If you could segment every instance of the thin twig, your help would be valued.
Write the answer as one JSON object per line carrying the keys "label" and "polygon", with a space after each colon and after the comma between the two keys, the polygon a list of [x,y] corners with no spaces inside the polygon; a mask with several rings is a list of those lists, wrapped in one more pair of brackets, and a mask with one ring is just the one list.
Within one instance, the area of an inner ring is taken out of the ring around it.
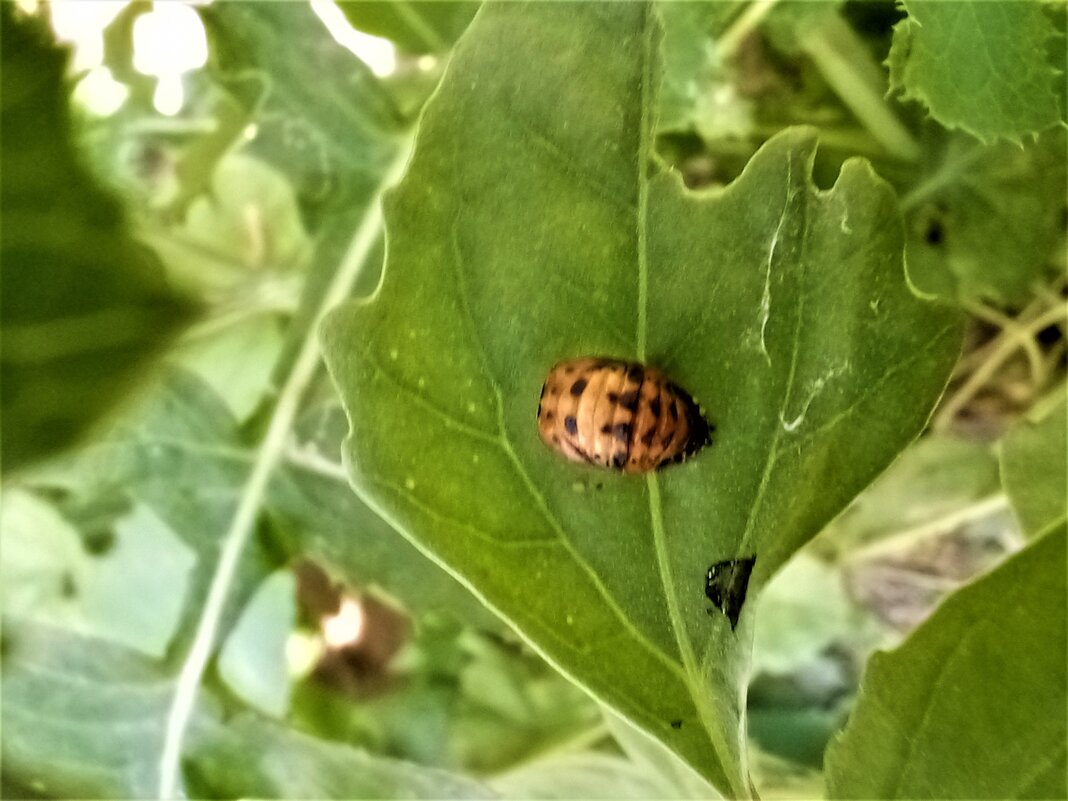
{"label": "thin twig", "polygon": [[352,238],[337,271],[322,301],[289,376],[282,388],[229,527],[223,536],[220,554],[193,640],[178,676],[166,722],[158,789],[159,799],[179,798],[182,747],[205,669],[214,651],[224,608],[231,591],[236,572],[271,475],[282,457],[302,396],[320,365],[320,352],[315,331],[324,314],[350,295],[361,268],[379,237],[382,226],[381,196],[401,175],[409,154],[409,147],[402,147],[369,204],[368,211]]}

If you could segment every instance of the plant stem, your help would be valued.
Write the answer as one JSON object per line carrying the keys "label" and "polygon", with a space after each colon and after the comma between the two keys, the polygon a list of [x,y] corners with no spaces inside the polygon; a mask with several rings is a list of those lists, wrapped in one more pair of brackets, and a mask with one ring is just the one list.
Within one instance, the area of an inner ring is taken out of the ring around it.
{"label": "plant stem", "polygon": [[908,130],[891,110],[885,99],[886,85],[883,71],[846,21],[835,12],[826,16],[801,34],[799,41],[801,48],[814,62],[827,82],[871,134],[891,155],[909,162],[918,161],[922,150]]}
{"label": "plant stem", "polygon": [[1041,330],[1068,317],[1068,305],[1060,305],[1043,314],[1026,326],[1011,332],[1005,331],[1005,339],[975,371],[943,406],[935,417],[932,426],[935,430],[944,430],[949,426],[960,411],[986,383],[1003,363],[1016,351],[1023,339],[1033,337]]}
{"label": "plant stem", "polygon": [[323,299],[294,365],[279,395],[229,527],[222,538],[222,548],[192,643],[178,675],[166,723],[158,789],[160,800],[179,797],[180,783],[179,774],[184,736],[189,724],[203,675],[214,650],[224,608],[232,587],[241,556],[247,543],[271,475],[284,453],[294,419],[305,391],[320,365],[320,351],[315,331],[325,313],[350,295],[361,267],[376,243],[382,227],[381,195],[402,175],[410,150],[410,143],[401,148],[369,203],[367,213],[356,230]]}
{"label": "plant stem", "polygon": [[902,212],[907,212],[932,195],[958,180],[962,171],[984,155],[989,152],[987,148],[980,144],[976,144],[961,156],[943,163],[938,170],[911,190],[901,198],[900,205]]}
{"label": "plant stem", "polygon": [[717,54],[721,61],[727,61],[733,56],[739,45],[763,20],[779,0],[754,0],[723,33],[716,41]]}
{"label": "plant stem", "polygon": [[1007,496],[1001,493],[987,497],[935,519],[891,534],[856,550],[848,557],[850,562],[866,560],[885,554],[897,552],[910,545],[925,540],[934,535],[951,530],[972,521],[985,519],[1010,508]]}

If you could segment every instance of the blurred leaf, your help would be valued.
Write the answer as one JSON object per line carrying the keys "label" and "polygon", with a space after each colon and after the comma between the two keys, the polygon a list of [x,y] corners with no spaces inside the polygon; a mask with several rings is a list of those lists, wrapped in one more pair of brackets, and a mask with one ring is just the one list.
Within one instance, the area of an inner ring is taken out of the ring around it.
{"label": "blurred leaf", "polygon": [[138,505],[116,522],[106,552],[94,556],[87,552],[77,529],[61,517],[53,507],[24,490],[8,489],[3,493],[0,520],[5,552],[2,568],[4,610],[13,619],[50,623],[87,636],[96,636],[158,658],[163,656],[178,627],[196,555],[146,506]]}
{"label": "blurred leaf", "polygon": [[1001,470],[1002,480],[1024,532],[1032,537],[1057,522],[1063,522],[1068,514],[1068,405],[1068,400],[1062,387],[1060,398],[1046,408],[1043,416],[1019,422],[1005,437],[1000,444]]}
{"label": "blurred leaf", "polygon": [[[736,14],[742,4],[734,0],[730,2],[669,2],[661,4],[660,11],[663,24],[663,75],[657,119],[658,131],[690,130],[706,113],[710,104],[716,103],[715,92],[728,93],[731,99],[730,109],[736,111],[735,115],[749,121],[744,105],[739,101],[717,54],[714,38],[724,30],[728,21]],[[717,124],[723,125],[724,109],[721,104],[716,109]]]}
{"label": "blurred leaf", "polygon": [[161,257],[170,275],[201,292],[218,295],[221,291],[265,281],[273,276],[278,282],[306,268],[311,257],[313,243],[305,231],[292,189],[282,174],[258,159],[232,152],[216,164],[205,192],[192,198],[180,224],[163,228],[156,226],[148,229],[146,239]]}
{"label": "blurred leaf", "polygon": [[390,798],[427,799],[468,798],[495,798],[497,794],[476,781],[443,771],[373,755],[346,745],[313,738],[245,713],[229,721],[226,727],[214,730],[209,737],[199,739],[186,767],[194,796],[221,798],[247,797],[268,798],[371,799]]}
{"label": "blurred leaf", "polygon": [[927,177],[903,197],[903,205],[908,213],[906,252],[910,277],[923,291],[966,301],[992,300],[1002,305],[1022,304],[1032,295],[1036,284],[1056,273],[1054,255],[1059,246],[1063,250],[1065,199],[1068,171],[1064,130],[1043,134],[1036,142],[1020,145],[1005,143],[983,147],[960,136],[949,137],[941,152],[935,150]]}
{"label": "blurred leaf", "polygon": [[817,658],[831,645],[843,646],[871,638],[874,632],[864,617],[846,595],[840,572],[830,565],[803,551],[796,554],[768,584],[759,600],[753,647],[753,673],[785,674]]}
{"label": "blurred leaf", "polygon": [[981,579],[954,594],[898,650],[874,654],[868,665],[857,704],[843,733],[830,748],[826,764],[829,795],[834,798],[1065,798],[1066,792],[1066,659],[1065,527],[1062,523]]}
{"label": "blurred leaf", "polygon": [[[900,229],[893,193],[860,161],[847,162],[833,191],[817,192],[809,173],[816,140],[810,131],[791,131],[770,141],[726,192],[690,195],[672,174],[649,174],[658,33],[651,7],[639,4],[505,5],[484,7],[463,40],[422,122],[418,150],[387,211],[391,250],[382,285],[372,300],[343,308],[326,319],[323,348],[353,426],[345,451],[357,491],[410,538],[461,577],[567,674],[681,755],[719,788],[747,794],[740,705],[751,615],[736,635],[723,614],[708,615],[702,582],[710,562],[757,556],[748,597],[890,461],[921,429],[958,350],[957,316],[916,300],[903,281]],[[560,460],[539,441],[533,419],[539,389],[554,362],[585,354],[654,361],[703,402],[718,430],[716,444],[688,464],[642,478],[601,473]]]}
{"label": "blurred leaf", "polygon": [[[155,798],[159,757],[173,686],[170,673],[156,662],[125,648],[36,623],[18,625],[4,619],[2,750],[5,780],[17,780],[23,785],[54,798]],[[191,737],[196,739],[217,713],[210,697],[199,697],[193,719]]]}
{"label": "blurred leaf", "polygon": [[282,323],[278,315],[263,313],[247,319],[241,319],[219,330],[206,324],[205,329],[192,332],[194,336],[187,337],[174,354],[174,361],[197,376],[217,394],[225,404],[228,411],[239,422],[244,422],[272,389],[270,378],[283,344]]}
{"label": "blurred leaf", "polygon": [[692,798],[716,798],[720,795],[708,782],[661,742],[633,725],[606,707],[602,707],[604,722],[618,745],[634,764],[644,766],[649,776],[659,776],[667,797]]}
{"label": "blurred leaf", "polygon": [[323,214],[364,204],[377,189],[383,173],[395,155],[403,122],[385,88],[356,56],[338,45],[307,3],[222,3],[201,10],[211,39],[212,67],[215,74],[253,114],[256,135],[246,146],[249,152],[281,171],[291,184],[314,231]]}
{"label": "blurred leaf", "polygon": [[2,3],[3,59],[0,120],[5,135],[0,172],[3,176],[0,198],[4,220],[0,242],[4,289],[0,303],[3,344],[0,378],[4,388],[2,404],[4,470],[10,470],[71,445],[128,391],[130,385],[191,314],[193,305],[169,292],[157,262],[131,239],[118,204],[95,185],[71,143],[72,129],[63,78],[67,55],[51,43],[51,36],[35,21],[15,16],[13,3]]}
{"label": "blurred leaf", "polygon": [[218,661],[218,669],[221,679],[239,697],[252,707],[275,717],[284,715],[289,705],[290,681],[285,646],[296,622],[295,583],[293,572],[281,569],[265,579],[257,589],[222,645]]}
{"label": "blurred leaf", "polygon": [[342,0],[338,4],[354,27],[365,32],[391,40],[402,50],[412,54],[445,53],[464,31],[479,7],[480,2],[453,2],[449,0],[399,0],[395,2],[380,2],[376,0]]}
{"label": "blurred leaf", "polygon": [[943,435],[927,435],[906,449],[897,460],[838,517],[820,535],[820,543],[841,552],[847,552],[885,537],[953,513],[990,497],[1000,490],[996,457],[988,444]]}
{"label": "blurred leaf", "polygon": [[1020,143],[1025,136],[1034,135],[1058,123],[1064,113],[1062,87],[1064,64],[1063,41],[1058,40],[1060,57],[1056,69],[1047,60],[1048,47],[1058,34],[1041,3],[1004,0],[960,0],[948,3],[937,0],[901,0],[908,16],[895,26],[894,40],[888,61],[892,86],[902,91],[904,97],[922,102],[933,118],[947,128],[960,128],[986,142],[1001,138]]}
{"label": "blurred leaf", "polygon": [[617,756],[594,752],[558,754],[532,762],[492,780],[491,785],[505,798],[540,799],[632,799],[636,801],[647,799],[665,799],[716,796],[693,796],[679,795],[658,776],[640,765]]}

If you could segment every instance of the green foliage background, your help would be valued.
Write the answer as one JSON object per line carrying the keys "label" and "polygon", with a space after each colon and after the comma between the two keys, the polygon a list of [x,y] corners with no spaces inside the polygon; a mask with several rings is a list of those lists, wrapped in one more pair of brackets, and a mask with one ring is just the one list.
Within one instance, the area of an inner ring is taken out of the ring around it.
{"label": "green foliage background", "polygon": [[[118,111],[100,117],[78,102],[79,75],[50,32],[47,5],[32,17],[3,3],[0,348],[4,483],[0,496],[3,601],[2,790],[7,797],[552,798],[773,797],[1064,798],[1066,464],[1065,345],[1065,4],[1049,2],[720,2],[671,3],[340,2],[354,28],[394,42],[397,68],[379,78],[303,3],[225,2],[197,9],[209,39],[209,66],[185,76],[186,106],[169,119],[152,108],[152,80],[134,70],[131,31],[152,6],[133,2],[104,30],[105,64],[130,93]],[[562,462],[537,441],[533,419],[541,379],[556,360],[592,354],[654,362],[695,395],[717,427],[715,444],[688,463],[647,477],[620,476]],[[757,556],[737,631],[703,597],[703,574],[712,561]],[[331,645],[322,621],[354,601],[364,613],[360,640]]]}

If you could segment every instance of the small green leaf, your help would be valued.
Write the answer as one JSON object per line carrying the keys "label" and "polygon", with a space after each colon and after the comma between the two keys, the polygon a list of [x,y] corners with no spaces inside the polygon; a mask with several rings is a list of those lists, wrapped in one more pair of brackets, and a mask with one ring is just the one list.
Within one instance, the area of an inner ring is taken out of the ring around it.
{"label": "small green leaf", "polygon": [[[150,658],[105,641],[81,636],[36,622],[20,624],[4,619],[2,750],[5,782],[12,781],[53,798],[156,798],[158,765],[167,713],[174,687],[170,671]],[[191,729],[195,738],[216,714],[213,700],[203,695],[198,699]]]}
{"label": "small green leaf", "polygon": [[2,407],[3,424],[0,437],[6,471],[70,446],[125,394],[130,385],[193,312],[192,304],[169,291],[158,262],[132,239],[119,204],[97,186],[75,150],[63,76],[67,56],[36,21],[15,16],[13,3],[0,4],[3,58],[0,117],[4,135],[0,172],[3,176],[1,198],[4,221],[0,238],[3,284],[0,308]]}
{"label": "small green leaf", "polygon": [[1064,521],[1068,513],[1068,401],[1062,386],[1059,398],[1047,407],[1043,416],[1035,419],[1021,421],[1005,436],[1000,445],[1001,477],[1017,517],[1025,533],[1032,536],[1054,524]]}
{"label": "small green leaf", "polygon": [[480,5],[479,0],[404,0],[386,3],[375,0],[341,0],[338,5],[355,28],[390,40],[407,53],[445,53],[463,32]]}
{"label": "small green leaf", "polygon": [[1005,142],[985,147],[959,134],[949,137],[935,152],[929,174],[902,198],[907,217],[906,254],[910,277],[922,291],[967,301],[993,301],[1001,305],[1024,304],[1033,294],[1036,284],[1057,273],[1056,253],[1063,248],[1065,203],[1065,188],[1068,184],[1068,147],[1063,130],[1053,130],[1022,146]]}
{"label": "small green leaf", "polygon": [[429,799],[484,799],[497,797],[496,793],[474,780],[440,770],[371,754],[340,743],[319,740],[251,715],[238,716],[206,737],[198,739],[186,765],[187,778],[195,796],[216,798]]}
{"label": "small green leaf", "polygon": [[247,146],[249,152],[280,170],[289,180],[310,223],[332,210],[363,205],[376,189],[387,166],[395,156],[401,117],[386,89],[354,54],[339,46],[309,5],[283,2],[262,3],[221,3],[201,11],[210,36],[213,73],[253,115],[257,135]]}
{"label": "small green leaf", "polygon": [[286,655],[286,645],[296,621],[295,578],[290,570],[280,570],[268,577],[257,589],[223,644],[218,661],[219,675],[233,692],[252,707],[275,717],[283,716],[289,706],[290,680]]}
{"label": "small green leaf", "polygon": [[3,492],[0,519],[5,555],[2,566],[4,611],[12,619],[39,621],[120,644],[150,656],[162,658],[178,627],[188,592],[195,554],[149,507],[139,504],[114,522],[106,551],[92,556],[83,545],[83,535],[47,503],[25,490],[9,489]]}
{"label": "small green leaf", "polygon": [[990,798],[995,799],[1064,798],[1066,794],[1066,645],[1065,526],[1060,524],[984,577],[954,594],[898,650],[875,654],[869,663],[856,706],[843,733],[831,747],[827,759],[828,790],[831,798]]}
{"label": "small green leaf", "polygon": [[[337,310],[323,328],[324,352],[351,421],[345,452],[357,492],[426,552],[462,579],[565,673],[671,748],[724,792],[748,794],[741,703],[752,617],[746,604],[736,633],[722,614],[707,615],[704,574],[715,561],[756,557],[750,599],[789,555],[819,530],[919,432],[958,352],[959,320],[953,312],[917,300],[903,280],[901,225],[892,191],[860,160],[846,162],[833,190],[818,191],[810,178],[816,138],[810,130],[791,130],[770,141],[726,191],[697,195],[651,162],[660,31],[651,5],[633,4],[497,4],[483,7],[458,47],[442,85],[424,115],[409,175],[387,203],[388,263],[375,297]],[[552,364],[566,358],[600,355],[655,363],[699,399],[717,429],[715,443],[687,464],[644,477],[614,475],[565,462],[539,442],[535,422],[539,388]]]}
{"label": "small green leaf", "polygon": [[[888,60],[892,86],[903,91],[904,96],[922,102],[933,118],[947,128],[960,128],[987,143],[999,138],[1020,142],[1024,136],[1034,135],[1062,121],[1064,46],[1041,2],[1000,0],[959,0],[950,3],[939,0],[902,0],[908,16],[895,27],[893,44]],[[1056,70],[1047,59],[1047,49],[1056,36],[1060,55]]]}

